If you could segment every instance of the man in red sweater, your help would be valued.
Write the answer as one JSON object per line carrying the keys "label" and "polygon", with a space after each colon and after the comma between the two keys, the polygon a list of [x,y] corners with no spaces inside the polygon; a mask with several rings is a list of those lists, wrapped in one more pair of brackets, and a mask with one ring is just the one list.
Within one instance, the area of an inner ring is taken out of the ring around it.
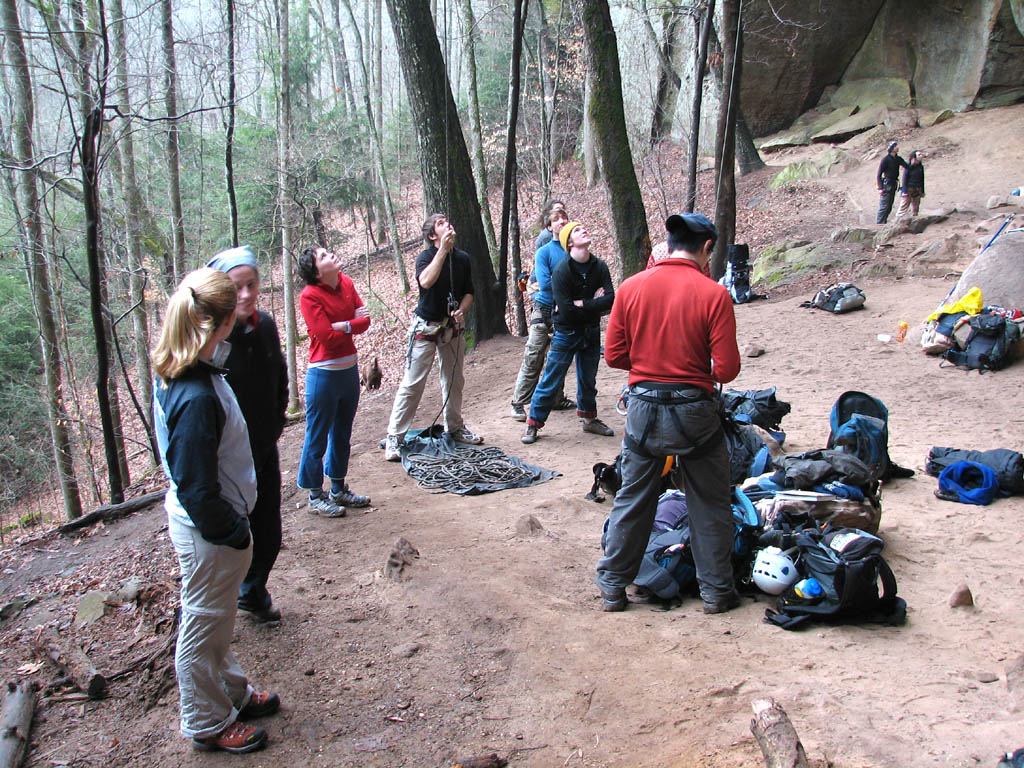
{"label": "man in red sweater", "polygon": [[606,333],[605,360],[609,366],[629,371],[630,393],[621,460],[622,483],[611,510],[605,543],[605,556],[598,562],[596,579],[606,611],[623,611],[627,604],[625,589],[637,575],[648,542],[656,511],[662,469],[668,456],[677,456],[684,476],[693,555],[705,613],[722,613],[739,605],[730,560],[734,537],[730,498],[729,455],[721,424],[716,386],[734,380],[740,369],[733,304],[727,290],[703,274],[718,235],[714,226],[703,214],[674,214],[666,220],[669,253],[652,267],[625,280],[616,295]]}

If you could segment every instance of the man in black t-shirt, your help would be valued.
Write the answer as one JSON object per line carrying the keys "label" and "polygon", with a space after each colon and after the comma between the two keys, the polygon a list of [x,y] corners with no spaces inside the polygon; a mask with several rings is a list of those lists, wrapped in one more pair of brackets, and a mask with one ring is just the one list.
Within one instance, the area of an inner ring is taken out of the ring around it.
{"label": "man in black t-shirt", "polygon": [[880,194],[879,205],[876,218],[876,224],[885,224],[891,211],[898,184],[900,166],[907,168],[907,162],[898,155],[898,143],[894,141],[888,145],[886,154],[881,160],[876,177],[876,184]]}
{"label": "man in black t-shirt", "polygon": [[445,429],[456,442],[479,445],[484,441],[465,425],[462,415],[465,314],[473,302],[470,256],[454,247],[455,231],[444,214],[434,213],[423,223],[423,233],[427,248],[418,255],[416,261],[416,276],[419,289],[419,299],[411,328],[404,376],[396,396],[389,422],[385,450],[386,461],[400,460],[400,447],[406,433],[412,425],[436,352],[439,362]]}

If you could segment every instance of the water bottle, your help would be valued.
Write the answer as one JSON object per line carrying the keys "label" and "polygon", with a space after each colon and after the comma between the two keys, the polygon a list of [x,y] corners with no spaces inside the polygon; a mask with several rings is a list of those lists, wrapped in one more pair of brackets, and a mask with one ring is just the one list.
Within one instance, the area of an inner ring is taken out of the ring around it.
{"label": "water bottle", "polygon": [[799,597],[808,600],[812,600],[823,597],[823,590],[821,585],[816,578],[811,577],[800,580],[794,587],[795,594]]}
{"label": "water bottle", "polygon": [[909,327],[907,321],[899,321],[898,326],[897,332],[894,339],[898,342],[904,342],[906,338]]}

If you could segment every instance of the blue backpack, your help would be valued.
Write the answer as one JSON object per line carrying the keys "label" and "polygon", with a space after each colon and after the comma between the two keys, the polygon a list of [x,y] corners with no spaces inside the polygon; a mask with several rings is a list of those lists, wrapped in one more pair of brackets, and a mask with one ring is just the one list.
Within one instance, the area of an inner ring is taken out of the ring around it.
{"label": "blue backpack", "polygon": [[830,415],[830,432],[827,448],[855,455],[869,467],[876,479],[885,480],[895,477],[908,477],[914,474],[912,470],[900,467],[892,462],[888,453],[888,411],[882,401],[865,393],[857,391],[846,391],[836,400]]}
{"label": "blue backpack", "polygon": [[[653,531],[634,584],[645,589],[657,598],[670,600],[694,593],[697,587],[697,577],[691,550],[688,517],[684,515],[675,522],[676,527],[666,531]],[[763,525],[759,513],[744,493],[735,487],[732,492],[732,509],[735,528],[735,536],[732,557],[734,573],[745,575],[749,573],[751,563]]]}

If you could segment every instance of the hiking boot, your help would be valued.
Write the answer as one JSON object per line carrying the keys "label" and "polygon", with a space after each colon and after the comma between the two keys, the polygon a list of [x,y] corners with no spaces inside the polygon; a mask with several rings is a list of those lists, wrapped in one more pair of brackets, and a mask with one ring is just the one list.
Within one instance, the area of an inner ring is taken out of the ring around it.
{"label": "hiking boot", "polygon": [[527,418],[527,414],[524,407],[521,405],[511,405],[511,415],[514,420],[521,422],[525,422]]}
{"label": "hiking boot", "polygon": [[250,619],[255,622],[261,624],[281,623],[281,614],[279,610],[271,604],[264,608],[251,608],[239,603],[238,609],[247,613]]}
{"label": "hiking boot", "polygon": [[328,518],[338,518],[346,516],[346,511],[344,507],[340,507],[325,496],[319,496],[314,498],[310,498],[308,502],[308,511],[312,514]]}
{"label": "hiking boot", "polygon": [[562,397],[553,405],[552,410],[558,411],[571,410],[575,410],[577,407],[577,403],[563,394]]}
{"label": "hiking boot", "polygon": [[626,610],[628,600],[624,591],[611,593],[601,590],[602,606],[602,611],[607,612],[620,612]]}
{"label": "hiking boot", "polygon": [[254,719],[269,716],[277,713],[280,708],[280,700],[277,694],[272,692],[253,692],[248,703],[239,711],[238,718],[242,720]]}
{"label": "hiking boot", "polygon": [[192,742],[195,749],[201,751],[224,751],[237,754],[249,753],[263,748],[267,741],[267,733],[261,728],[253,726],[247,726],[235,721],[219,734],[202,739],[193,738]]}
{"label": "hiking boot", "polygon": [[370,497],[352,492],[348,485],[344,483],[342,491],[337,493],[331,492],[329,496],[329,500],[338,506],[358,508],[365,507],[370,504]]}
{"label": "hiking boot", "polygon": [[401,456],[400,450],[401,442],[397,435],[387,435],[384,452],[385,460],[390,462],[401,461]]}
{"label": "hiking boot", "polygon": [[603,436],[614,436],[615,432],[605,424],[599,418],[594,418],[592,419],[584,419],[582,427],[583,431]]}
{"label": "hiking boot", "polygon": [[467,426],[463,425],[457,429],[448,433],[456,443],[475,445],[479,445],[485,442],[483,438],[470,430]]}
{"label": "hiking boot", "polygon": [[723,597],[718,600],[710,602],[704,600],[703,607],[704,614],[718,614],[730,611],[740,605],[740,599],[738,594],[734,592],[729,595]]}
{"label": "hiking boot", "polygon": [[536,442],[539,437],[539,427],[532,425],[527,425],[525,432],[521,438],[521,442],[525,444],[532,444]]}

